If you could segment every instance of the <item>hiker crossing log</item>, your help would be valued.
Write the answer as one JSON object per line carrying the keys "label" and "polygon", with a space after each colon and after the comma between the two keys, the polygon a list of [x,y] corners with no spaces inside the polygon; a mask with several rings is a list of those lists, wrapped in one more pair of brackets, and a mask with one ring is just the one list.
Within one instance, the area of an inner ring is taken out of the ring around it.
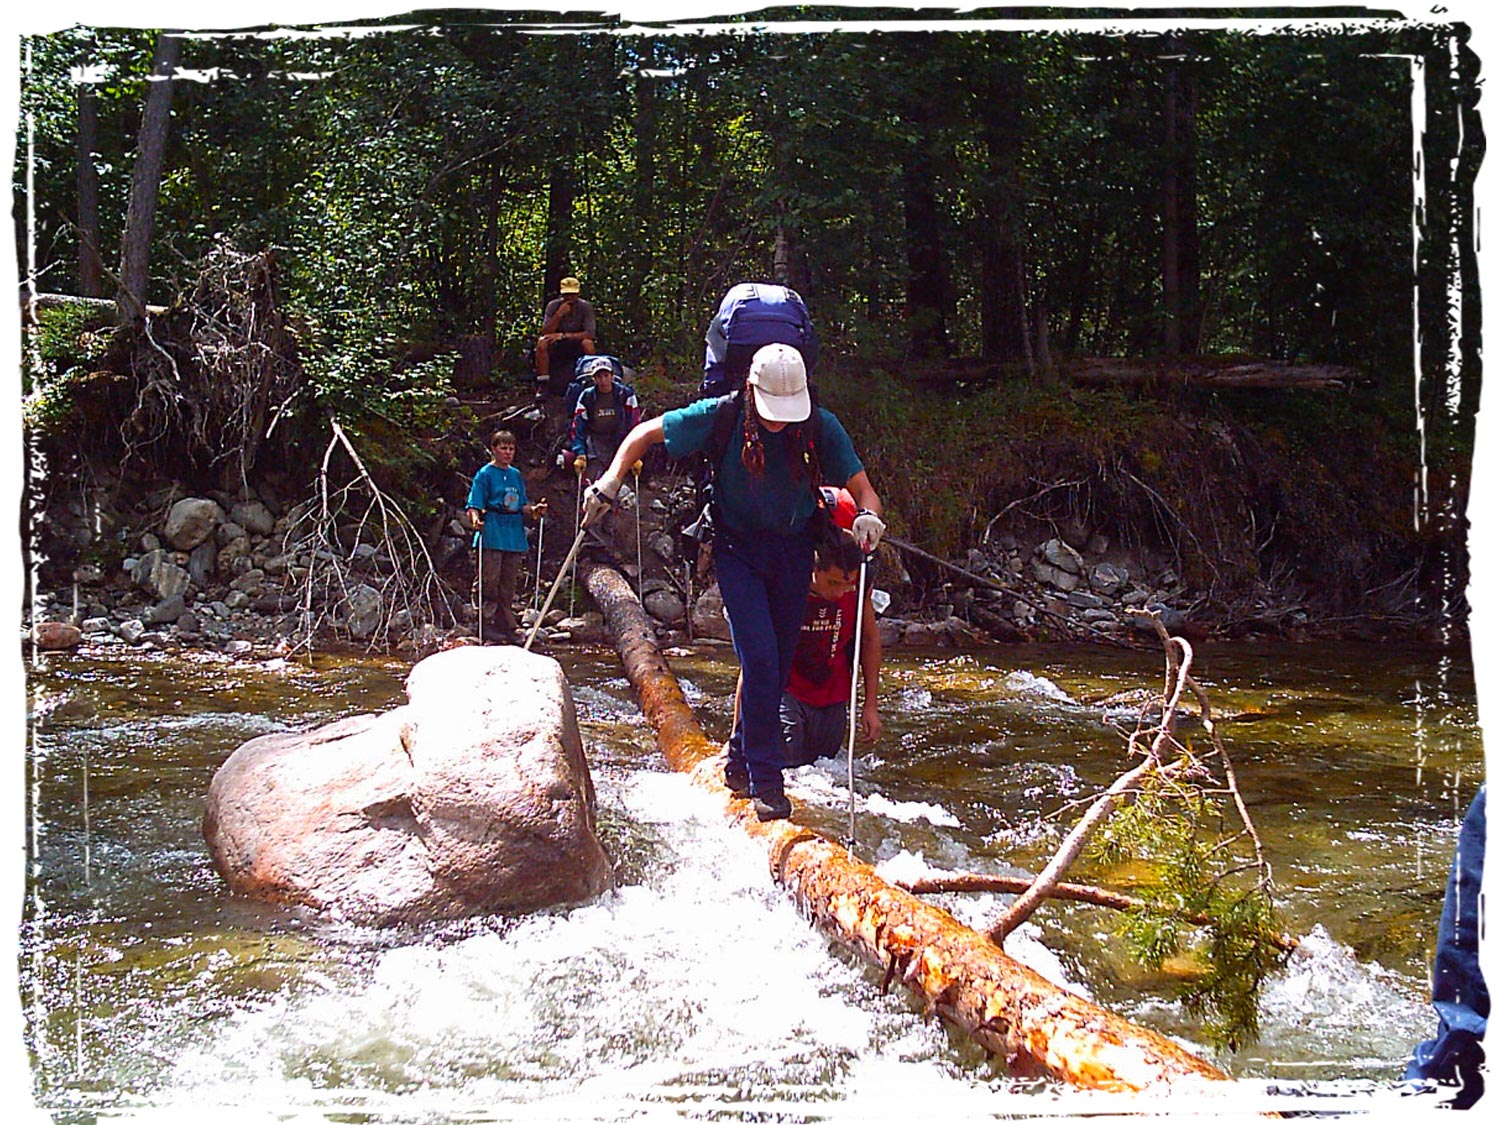
{"label": "hiker crossing log", "polygon": [[655,643],[654,630],[628,581],[615,569],[599,564],[584,564],[581,577],[609,625],[627,675],[669,765],[724,796],[731,818],[768,846],[772,877],[791,892],[803,911],[830,936],[884,971],[884,985],[900,982],[921,998],[927,1011],[958,1025],[1018,1077],[1046,1076],[1082,1088],[1123,1092],[1156,1091],[1169,1084],[1228,1080],[1227,1075],[1155,1031],[1137,1025],[1051,983],[942,910],[890,884],[840,846],[791,821],[758,822],[748,801],[731,798],[712,760],[718,752],[697,723],[668,664]]}

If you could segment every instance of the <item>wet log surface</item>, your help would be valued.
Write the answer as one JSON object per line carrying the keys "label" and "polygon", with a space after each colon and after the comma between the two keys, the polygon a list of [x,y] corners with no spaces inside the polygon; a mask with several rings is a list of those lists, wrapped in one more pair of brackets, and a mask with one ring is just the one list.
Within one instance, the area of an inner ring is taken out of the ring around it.
{"label": "wet log surface", "polygon": [[1017,1077],[1045,1076],[1079,1088],[1124,1092],[1160,1092],[1172,1084],[1227,1080],[1227,1075],[1154,1030],[1141,1027],[1051,983],[946,912],[889,883],[839,845],[792,821],[758,822],[749,801],[732,799],[713,760],[718,752],[697,723],[675,677],[655,643],[653,628],[628,581],[609,566],[585,564],[581,577],[607,620],[627,675],[668,763],[724,797],[729,818],[767,845],[772,876],[793,895],[803,912],[832,938],[885,971],[885,986],[900,983],[921,998],[926,1010],[961,1027]]}

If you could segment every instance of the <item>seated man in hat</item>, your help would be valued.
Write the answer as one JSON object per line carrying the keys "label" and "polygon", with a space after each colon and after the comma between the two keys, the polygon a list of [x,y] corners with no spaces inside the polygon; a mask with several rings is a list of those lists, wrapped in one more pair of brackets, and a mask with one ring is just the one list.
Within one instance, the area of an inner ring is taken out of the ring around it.
{"label": "seated man in hat", "polygon": [[595,312],[591,303],[580,297],[580,281],[572,276],[561,279],[558,295],[546,306],[541,335],[538,340],[535,353],[535,367],[538,399],[549,389],[560,396],[571,379],[577,359],[582,355],[595,353]]}

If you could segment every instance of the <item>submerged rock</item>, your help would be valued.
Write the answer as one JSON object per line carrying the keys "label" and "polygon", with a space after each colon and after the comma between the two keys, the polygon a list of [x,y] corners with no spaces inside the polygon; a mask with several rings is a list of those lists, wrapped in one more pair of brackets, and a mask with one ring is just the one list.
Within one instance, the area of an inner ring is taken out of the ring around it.
{"label": "submerged rock", "polygon": [[610,863],[596,837],[594,795],[568,684],[556,661],[515,647],[466,646],[438,653],[416,664],[407,679],[408,704],[383,714],[356,716],[312,731],[262,736],[240,746],[218,770],[210,786],[203,829],[214,865],[233,890],[259,899],[303,904],[366,925],[418,922],[500,911],[521,911],[591,898],[612,883]]}

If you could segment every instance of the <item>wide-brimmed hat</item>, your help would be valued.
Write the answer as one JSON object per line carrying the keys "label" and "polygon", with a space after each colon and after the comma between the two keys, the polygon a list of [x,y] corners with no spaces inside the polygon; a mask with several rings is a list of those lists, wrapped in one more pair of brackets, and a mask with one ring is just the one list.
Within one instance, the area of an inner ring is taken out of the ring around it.
{"label": "wide-brimmed hat", "polygon": [[811,414],[811,399],[808,388],[805,363],[799,351],[789,345],[774,342],[761,348],[753,355],[747,380],[752,389],[757,411],[762,419],[776,422],[793,423],[805,421]]}
{"label": "wide-brimmed hat", "polygon": [[581,286],[578,278],[569,276],[562,279],[559,285],[559,291],[563,294],[575,294],[580,292]]}

